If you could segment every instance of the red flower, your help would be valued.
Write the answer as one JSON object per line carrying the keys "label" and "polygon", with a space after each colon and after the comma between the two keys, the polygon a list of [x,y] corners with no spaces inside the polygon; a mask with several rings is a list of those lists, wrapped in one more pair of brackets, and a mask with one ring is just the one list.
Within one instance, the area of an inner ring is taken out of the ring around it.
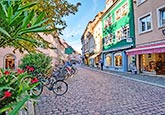
{"label": "red flower", "polygon": [[33,66],[32,68],[31,66],[29,69],[30,72],[33,72],[34,70]]}
{"label": "red flower", "polygon": [[26,66],[27,71],[30,67],[31,66]]}
{"label": "red flower", "polygon": [[11,73],[9,71],[5,71],[4,74],[7,75]]}
{"label": "red flower", "polygon": [[24,72],[24,70],[18,69],[17,70],[17,74],[25,73]]}
{"label": "red flower", "polygon": [[31,82],[31,83],[35,83],[39,81],[38,80],[36,77],[32,79]]}
{"label": "red flower", "polygon": [[11,97],[12,94],[8,91],[6,91],[5,90],[4,95],[1,99],[0,97],[0,101],[8,97]]}
{"label": "red flower", "polygon": [[9,91],[5,91],[4,93],[5,95],[4,96],[5,98],[10,97],[11,97],[11,93]]}

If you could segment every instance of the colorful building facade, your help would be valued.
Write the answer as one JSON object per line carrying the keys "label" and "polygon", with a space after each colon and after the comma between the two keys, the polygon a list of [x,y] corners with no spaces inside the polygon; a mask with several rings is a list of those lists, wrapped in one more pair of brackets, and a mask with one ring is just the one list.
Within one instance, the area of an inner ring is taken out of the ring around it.
{"label": "colorful building facade", "polygon": [[165,0],[157,0],[159,1],[153,0],[134,0],[134,6],[135,24],[135,28],[136,48],[127,51],[128,58],[129,57],[133,56],[136,57],[136,64],[137,68],[140,73],[153,74],[155,74],[160,75],[165,74]]}
{"label": "colorful building facade", "polygon": [[92,21],[88,21],[90,22],[88,23],[84,32],[81,38],[82,47],[82,51],[84,64],[88,65],[92,67],[98,67],[99,65],[99,61],[101,57],[102,45],[102,25],[101,18],[103,14],[103,12],[99,12]]}
{"label": "colorful building facade", "polygon": [[94,54],[94,41],[92,27],[92,21],[89,21],[83,34],[81,38],[82,48],[83,62],[85,65],[90,65],[90,62],[89,57]]}
{"label": "colorful building facade", "polygon": [[99,61],[101,58],[102,44],[102,25],[101,18],[103,14],[103,12],[99,12],[95,17],[93,21],[92,22],[93,35],[94,41],[94,46],[93,53],[94,51],[93,56],[92,54],[89,58],[90,60],[90,64],[94,67],[99,67]]}
{"label": "colorful building facade", "polygon": [[128,71],[128,61],[133,61],[133,60],[128,58],[126,54],[126,51],[134,47],[135,43],[134,23],[133,6],[133,1],[131,0],[107,0],[109,1],[105,3],[111,2],[108,5],[108,7],[105,13],[103,14],[102,21],[103,39],[102,38],[103,43],[103,47],[102,56],[104,60],[104,69],[108,70],[123,71],[123,72]]}

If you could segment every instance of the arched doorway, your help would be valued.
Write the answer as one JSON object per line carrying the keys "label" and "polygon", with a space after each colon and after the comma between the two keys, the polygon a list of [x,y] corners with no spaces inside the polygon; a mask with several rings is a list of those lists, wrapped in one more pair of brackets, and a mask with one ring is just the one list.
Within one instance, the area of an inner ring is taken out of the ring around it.
{"label": "arched doorway", "polygon": [[15,56],[12,54],[7,54],[5,57],[5,61],[4,59],[5,65],[5,69],[15,69]]}

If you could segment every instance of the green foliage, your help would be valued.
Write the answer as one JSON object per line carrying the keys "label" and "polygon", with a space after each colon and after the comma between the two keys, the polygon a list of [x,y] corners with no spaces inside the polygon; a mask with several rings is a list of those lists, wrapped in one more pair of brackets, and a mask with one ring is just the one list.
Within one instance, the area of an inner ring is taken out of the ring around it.
{"label": "green foliage", "polygon": [[[27,100],[33,98],[31,94],[30,95],[30,90],[36,86],[39,84],[37,83],[32,83],[32,80],[35,78],[22,70],[18,69],[18,71],[16,72],[11,71],[7,70],[2,70],[1,68],[0,73],[0,114],[6,111],[8,111],[10,115],[15,115],[20,110]],[[26,100],[25,98],[26,96]]]}
{"label": "green foliage", "polygon": [[[65,16],[69,16],[71,14],[76,15],[74,14],[78,11],[78,7],[82,4],[78,2],[77,4],[73,4],[69,2],[66,0],[38,0],[37,4],[31,9],[34,9],[35,12],[40,12],[45,11],[44,19],[49,19],[46,23],[48,24],[49,23],[52,29],[56,29],[56,31],[54,31],[54,35],[57,35],[62,34],[62,31],[67,25],[64,19]],[[35,0],[23,0],[24,5],[26,3],[32,3],[37,1]]]}
{"label": "green foliage", "polygon": [[44,23],[48,21],[48,17],[47,19],[43,19],[45,13],[43,11],[41,12],[37,12],[37,14],[34,10],[30,9],[35,6],[37,4],[36,2],[28,3],[22,5],[22,0],[17,1],[13,0],[7,0],[9,1],[3,0],[1,0],[0,3],[0,47],[4,47],[11,46],[16,48],[14,49],[18,49],[20,52],[24,52],[25,50],[29,52],[33,52],[41,45],[43,45],[49,47],[49,43],[42,38],[38,35],[38,32],[47,32],[55,30],[53,29],[49,29],[50,25],[51,24],[46,23],[46,24]]}
{"label": "green foliage", "polygon": [[20,103],[19,101],[13,110],[9,115],[16,115],[21,108],[25,103],[26,102],[27,102],[30,97],[29,96],[25,96],[21,101],[20,99]]}
{"label": "green foliage", "polygon": [[24,57],[23,57],[21,61],[22,61],[22,62],[19,67],[23,69],[26,69],[28,65],[29,66],[34,67],[34,72],[32,72],[36,74],[36,75],[40,73],[43,74],[50,74],[50,73],[52,69],[52,64],[51,66],[52,60],[52,58],[48,56],[44,55],[46,54],[40,53],[32,53],[28,54]]}

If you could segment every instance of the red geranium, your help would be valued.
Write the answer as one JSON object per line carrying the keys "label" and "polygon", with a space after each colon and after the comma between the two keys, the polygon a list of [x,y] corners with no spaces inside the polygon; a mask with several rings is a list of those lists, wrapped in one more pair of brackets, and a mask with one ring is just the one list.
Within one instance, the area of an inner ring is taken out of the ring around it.
{"label": "red geranium", "polygon": [[18,69],[17,70],[17,74],[25,73],[24,72],[24,70]]}
{"label": "red geranium", "polygon": [[7,75],[11,73],[9,71],[5,71],[4,74]]}
{"label": "red geranium", "polygon": [[0,97],[0,101],[8,97],[11,97],[12,94],[8,91],[6,91],[5,90],[4,95],[1,99]]}
{"label": "red geranium", "polygon": [[32,79],[31,82],[31,83],[35,83],[39,81],[38,80],[36,77]]}
{"label": "red geranium", "polygon": [[4,96],[5,98],[10,97],[11,97],[11,93],[9,91],[5,91],[4,93],[5,95]]}
{"label": "red geranium", "polygon": [[30,67],[31,66],[26,66],[27,71]]}
{"label": "red geranium", "polygon": [[33,72],[34,70],[33,66],[32,68],[31,66],[29,69],[30,72]]}

